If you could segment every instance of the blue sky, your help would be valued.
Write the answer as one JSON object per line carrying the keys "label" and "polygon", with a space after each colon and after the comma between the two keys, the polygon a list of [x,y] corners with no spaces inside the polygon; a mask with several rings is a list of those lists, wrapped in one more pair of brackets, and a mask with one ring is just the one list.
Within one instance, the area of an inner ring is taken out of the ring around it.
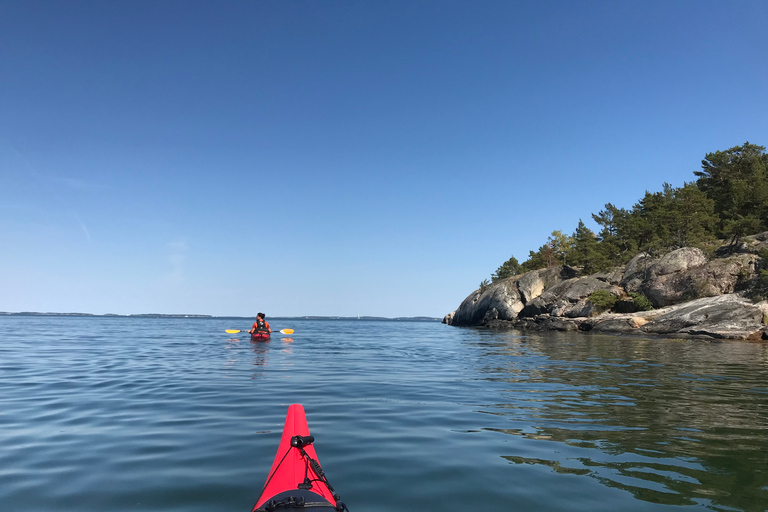
{"label": "blue sky", "polygon": [[46,2],[1,0],[0,17],[0,310],[111,313],[192,313],[222,315],[322,315],[441,316],[450,311],[512,254],[522,261],[556,229],[569,233],[609,202],[628,208],[647,191],[692,180],[705,154],[745,143],[768,145],[768,4],[764,1],[385,1],[226,1]]}

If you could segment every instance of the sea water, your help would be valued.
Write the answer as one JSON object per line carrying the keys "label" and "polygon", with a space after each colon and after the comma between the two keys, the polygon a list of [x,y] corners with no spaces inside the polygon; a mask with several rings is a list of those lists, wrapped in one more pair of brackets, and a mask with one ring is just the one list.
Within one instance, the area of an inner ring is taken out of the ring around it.
{"label": "sea water", "polygon": [[320,460],[330,481],[352,512],[417,511],[574,511],[723,510],[764,511],[768,506],[768,345],[740,342],[723,343],[568,334],[526,334],[451,327],[434,322],[270,319],[274,329],[295,328],[291,337],[278,335],[268,342],[252,343],[247,336],[225,334],[224,329],[248,329],[251,320],[188,318],[30,317],[0,316],[0,508],[4,511],[178,511],[248,511],[255,502],[276,451],[288,404],[303,403]]}

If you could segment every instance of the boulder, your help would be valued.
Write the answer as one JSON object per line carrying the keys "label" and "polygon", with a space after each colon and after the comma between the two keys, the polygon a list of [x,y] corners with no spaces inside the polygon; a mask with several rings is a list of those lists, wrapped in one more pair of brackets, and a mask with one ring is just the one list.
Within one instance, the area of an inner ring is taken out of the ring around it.
{"label": "boulder", "polygon": [[543,330],[550,330],[572,332],[578,331],[580,322],[576,320],[567,318],[557,317],[552,317],[548,315],[542,315],[535,319],[537,328]]}
{"label": "boulder", "polygon": [[648,253],[644,252],[639,254],[630,260],[625,267],[623,277],[620,284],[628,292],[638,292],[643,282],[649,275],[649,268],[653,261],[652,257]]}
{"label": "boulder", "polygon": [[499,314],[498,310],[494,307],[492,308],[486,312],[481,323],[486,324],[491,321],[500,319],[499,318]]}
{"label": "boulder", "polygon": [[506,330],[510,329],[515,328],[514,322],[504,320],[500,320],[496,319],[497,320],[491,320],[486,323],[484,327],[491,329]]}
{"label": "boulder", "polygon": [[477,290],[468,296],[454,313],[452,320],[452,325],[463,326],[482,325],[494,320],[515,320],[526,304],[531,303],[538,298],[544,290],[576,275],[576,270],[567,266],[558,266],[533,271],[498,281],[490,285],[482,291]]}
{"label": "boulder", "polygon": [[637,332],[639,328],[648,323],[649,320],[640,315],[624,314],[606,314],[591,321],[591,331],[595,333],[620,334],[633,332]]}
{"label": "boulder", "polygon": [[524,303],[527,304],[541,295],[543,291],[564,280],[575,277],[577,274],[576,270],[568,266],[558,266],[549,268],[530,271],[518,277],[517,284],[519,292]]}
{"label": "boulder", "polygon": [[627,314],[606,314],[590,320],[590,332],[618,334],[631,333],[638,334],[704,336],[721,339],[737,339],[758,340],[765,337],[766,326],[761,323],[763,314],[759,306],[736,294],[727,294],[714,297],[706,297],[657,310]]}
{"label": "boulder", "polygon": [[654,334],[668,334],[677,333],[695,335],[707,335],[715,338],[732,339],[761,339],[765,332],[765,326],[762,322],[762,312],[760,308],[747,299],[736,294],[728,294],[718,296],[701,298],[682,304],[656,311],[651,320],[639,329],[644,332]]}
{"label": "boulder", "polygon": [[541,296],[547,303],[553,303],[560,299],[563,299],[573,303],[577,302],[582,299],[586,298],[595,291],[600,290],[610,290],[614,287],[610,283],[592,276],[575,278],[564,281],[546,290]]}
{"label": "boulder", "polygon": [[642,284],[641,290],[651,301],[655,307],[663,307],[694,299],[732,293],[737,290],[740,284],[745,283],[755,275],[758,256],[746,253],[733,255],[726,258],[717,258],[700,265],[690,266],[681,271],[675,271],[674,273],[658,274],[653,270],[653,277]]}
{"label": "boulder", "polygon": [[549,305],[549,313],[551,316],[558,317],[564,316],[570,310],[571,306],[571,302],[565,299],[557,299]]}
{"label": "boulder", "polygon": [[600,309],[587,299],[582,299],[567,309],[562,316],[570,318],[589,317],[595,316],[601,312]]}
{"label": "boulder", "polygon": [[594,274],[593,273],[593,277],[607,282],[613,285],[620,285],[624,275],[624,268],[618,267],[611,270]]}
{"label": "boulder", "polygon": [[704,296],[701,287],[696,288],[696,284],[684,271],[704,265],[707,261],[705,254],[700,249],[689,247],[684,247],[671,252],[665,255],[658,260],[649,263],[646,267],[645,277],[640,284],[633,283],[633,290],[627,289],[627,291],[641,291],[657,308]]}
{"label": "boulder", "polygon": [[442,321],[443,324],[452,325],[454,316],[456,311],[454,310],[453,312],[446,314]]}
{"label": "boulder", "polygon": [[762,321],[763,324],[768,324],[768,301],[762,301],[758,303],[757,302],[756,307],[758,307],[762,313],[763,316]]}
{"label": "boulder", "polygon": [[642,283],[640,290],[652,303],[655,308],[663,307],[682,302],[687,299],[697,298],[703,296],[703,293],[696,289],[695,284],[688,276],[681,274],[670,274],[658,276]]}
{"label": "boulder", "polygon": [[540,297],[536,297],[525,305],[522,310],[518,314],[518,318],[533,317],[542,314],[550,313],[551,307]]}
{"label": "boulder", "polygon": [[666,254],[662,257],[650,267],[651,274],[655,276],[661,276],[683,271],[687,270],[688,268],[695,267],[705,264],[707,260],[706,256],[701,249],[690,247],[684,247]]}
{"label": "boulder", "polygon": [[481,325],[485,317],[491,310],[495,309],[497,313],[491,313],[491,317],[496,314],[496,318],[503,320],[512,320],[516,318],[518,313],[524,306],[516,285],[516,278],[508,278],[492,284],[483,291],[477,290],[468,296],[454,313],[452,325],[463,326]]}
{"label": "boulder", "polygon": [[526,304],[539,297],[546,287],[545,281],[541,278],[542,270],[536,270],[524,274],[518,279],[517,284],[521,299]]}
{"label": "boulder", "polygon": [[755,254],[740,254],[729,257],[713,259],[704,265],[685,272],[701,287],[706,287],[705,293],[710,296],[733,293],[738,287],[753,278],[756,273],[759,259]]}
{"label": "boulder", "polygon": [[[523,330],[546,331],[552,330],[573,332],[579,330],[580,320],[559,317],[555,317],[545,314],[532,318],[520,318],[510,323],[505,323],[515,328]],[[500,326],[499,321],[493,323],[494,327]]]}

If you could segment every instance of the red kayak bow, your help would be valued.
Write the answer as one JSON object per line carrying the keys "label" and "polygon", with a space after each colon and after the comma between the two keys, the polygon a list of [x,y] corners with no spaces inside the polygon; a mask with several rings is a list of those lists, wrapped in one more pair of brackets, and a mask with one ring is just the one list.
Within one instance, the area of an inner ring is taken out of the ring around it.
{"label": "red kayak bow", "polygon": [[304,410],[301,404],[293,404],[288,409],[285,425],[277,452],[262,493],[253,508],[252,512],[288,511],[298,509],[312,508],[314,512],[323,512],[348,511],[346,506],[332,488],[319,464],[313,444],[315,438],[310,435]]}

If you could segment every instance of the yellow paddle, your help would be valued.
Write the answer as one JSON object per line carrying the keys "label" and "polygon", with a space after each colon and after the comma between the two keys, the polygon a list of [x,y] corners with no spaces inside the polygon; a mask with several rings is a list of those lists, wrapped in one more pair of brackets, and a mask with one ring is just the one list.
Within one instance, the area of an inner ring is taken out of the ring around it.
{"label": "yellow paddle", "polygon": [[[291,329],[283,329],[277,332],[284,334],[293,334],[295,330]],[[246,332],[248,331],[238,330],[228,329],[224,331],[229,334],[234,334],[242,332]]]}

